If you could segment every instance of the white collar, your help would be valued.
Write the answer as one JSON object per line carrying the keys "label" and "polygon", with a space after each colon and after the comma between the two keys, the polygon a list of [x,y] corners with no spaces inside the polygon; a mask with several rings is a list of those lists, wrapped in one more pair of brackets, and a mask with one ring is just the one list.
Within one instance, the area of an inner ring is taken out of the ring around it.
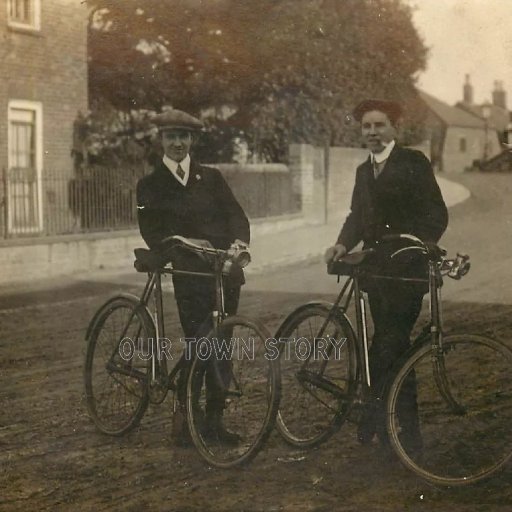
{"label": "white collar", "polygon": [[184,177],[180,178],[177,174],[178,163],[173,160],[169,158],[164,154],[163,159],[164,164],[170,171],[177,180],[184,186],[186,186],[189,178],[190,172],[190,157],[188,154],[179,164],[182,169],[185,173]]}
{"label": "white collar", "polygon": [[380,153],[370,153],[372,162],[382,163],[383,162],[388,158],[391,152],[395,146],[395,140],[392,140],[392,141],[388,143]]}

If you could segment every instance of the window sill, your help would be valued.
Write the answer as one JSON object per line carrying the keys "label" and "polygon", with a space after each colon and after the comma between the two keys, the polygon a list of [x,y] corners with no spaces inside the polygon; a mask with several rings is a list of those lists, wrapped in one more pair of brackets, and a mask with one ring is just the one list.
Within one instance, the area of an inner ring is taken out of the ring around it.
{"label": "window sill", "polygon": [[9,31],[15,33],[19,33],[35,37],[43,37],[43,35],[40,28],[36,28],[28,25],[21,25],[9,23],[7,27]]}

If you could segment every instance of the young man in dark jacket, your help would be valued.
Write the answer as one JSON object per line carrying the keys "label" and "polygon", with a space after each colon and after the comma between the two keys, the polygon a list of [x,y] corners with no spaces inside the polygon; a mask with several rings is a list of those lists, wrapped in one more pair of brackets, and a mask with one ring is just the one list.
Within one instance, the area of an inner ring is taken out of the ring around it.
{"label": "young man in dark jacket", "polygon": [[[250,239],[250,231],[248,219],[219,171],[210,167],[203,166],[190,157],[190,149],[202,125],[200,120],[182,111],[172,110],[156,116],[155,123],[159,129],[164,155],[151,174],[141,179],[137,186],[138,219],[141,234],[150,249],[158,251],[164,249],[162,241],[172,235],[178,235],[191,239],[198,245],[228,250],[232,246],[248,246]],[[181,324],[186,338],[199,338],[208,334],[209,317],[214,307],[215,287],[212,279],[190,276],[173,276],[173,283]],[[224,428],[221,421],[224,404],[222,399],[210,398],[207,403],[206,426],[221,442],[236,443],[238,437]],[[211,271],[207,263],[198,255],[183,250],[174,254],[172,261],[174,267],[183,270],[202,272]],[[228,279],[225,288],[225,307],[228,314],[236,314],[244,272],[240,272]],[[187,370],[181,372],[178,381],[178,401],[183,409],[185,401]],[[177,437],[177,444],[188,444],[188,430],[184,424],[174,429],[181,434]],[[216,396],[213,391],[209,397]]]}
{"label": "young man in dark jacket", "polygon": [[[351,210],[343,225],[335,245],[327,250],[325,256],[326,262],[338,260],[360,242],[364,242],[364,247],[377,247],[385,234],[409,233],[426,242],[437,242],[446,228],[448,220],[447,209],[436,181],[429,160],[419,151],[403,148],[396,144],[396,126],[401,114],[401,108],[397,103],[383,100],[366,100],[355,108],[354,117],[361,122],[362,136],[370,154],[367,160],[358,167],[351,205]],[[426,288],[422,285],[406,282],[369,280],[365,285],[375,329],[369,356],[372,395],[375,401],[381,396],[385,382],[393,365],[410,345],[410,335],[421,309],[422,301]],[[422,448],[417,413],[415,383],[411,379],[409,392],[404,396],[400,421],[405,442],[413,448]],[[387,267],[391,274],[401,274],[405,277],[424,276],[426,262],[421,258],[413,258],[393,269],[393,263],[383,257],[379,264],[380,268]],[[365,412],[358,430],[358,440],[364,444],[371,442],[376,431],[377,409],[375,402]]]}

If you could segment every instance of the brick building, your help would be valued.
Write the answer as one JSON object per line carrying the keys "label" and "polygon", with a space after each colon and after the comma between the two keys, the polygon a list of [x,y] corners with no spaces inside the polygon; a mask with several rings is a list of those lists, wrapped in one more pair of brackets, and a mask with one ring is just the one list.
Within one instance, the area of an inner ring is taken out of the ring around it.
{"label": "brick building", "polygon": [[73,170],[71,155],[74,122],[78,112],[87,110],[87,10],[84,3],[77,0],[0,0],[0,170],[3,176],[1,219],[2,235],[6,237],[17,235],[36,235],[43,232],[50,233],[46,224],[57,196],[68,193],[61,183],[59,190],[46,179],[49,175],[71,177]]}

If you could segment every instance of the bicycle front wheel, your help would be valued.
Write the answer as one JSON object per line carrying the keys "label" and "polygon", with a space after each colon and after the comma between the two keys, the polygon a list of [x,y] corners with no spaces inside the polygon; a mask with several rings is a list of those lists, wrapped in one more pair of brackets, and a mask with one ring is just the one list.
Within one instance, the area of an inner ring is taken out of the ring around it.
{"label": "bicycle front wheel", "polygon": [[435,484],[451,486],[468,485],[489,477],[503,467],[512,456],[512,431],[510,427],[512,419],[512,351],[502,343],[486,337],[473,335],[451,335],[444,338],[442,350],[432,348],[430,344],[414,349],[398,372],[389,390],[387,405],[387,427],[391,444],[403,464],[423,479]]}
{"label": "bicycle front wheel", "polygon": [[85,363],[85,394],[88,411],[97,428],[104,433],[111,435],[122,435],[135,427],[143,416],[148,404],[148,389],[151,350],[155,334],[154,324],[146,310],[140,307],[137,297],[118,296],[108,301],[98,310],[89,327],[87,335],[87,347]]}
{"label": "bicycle front wheel", "polygon": [[325,441],[338,430],[348,415],[356,392],[356,353],[355,338],[352,327],[346,317],[338,313],[333,313],[330,305],[316,304],[300,308],[291,314],[284,322],[277,335],[283,342],[281,349],[281,400],[276,424],[279,432],[285,441],[293,446],[305,448],[317,446]]}
{"label": "bicycle front wheel", "polygon": [[202,457],[211,465],[222,468],[227,468],[249,462],[259,451],[268,437],[274,425],[280,396],[280,382],[277,344],[273,343],[268,332],[260,323],[236,316],[228,318],[205,339],[197,341],[196,354],[189,374],[187,390],[187,411],[189,427],[192,439]]}

